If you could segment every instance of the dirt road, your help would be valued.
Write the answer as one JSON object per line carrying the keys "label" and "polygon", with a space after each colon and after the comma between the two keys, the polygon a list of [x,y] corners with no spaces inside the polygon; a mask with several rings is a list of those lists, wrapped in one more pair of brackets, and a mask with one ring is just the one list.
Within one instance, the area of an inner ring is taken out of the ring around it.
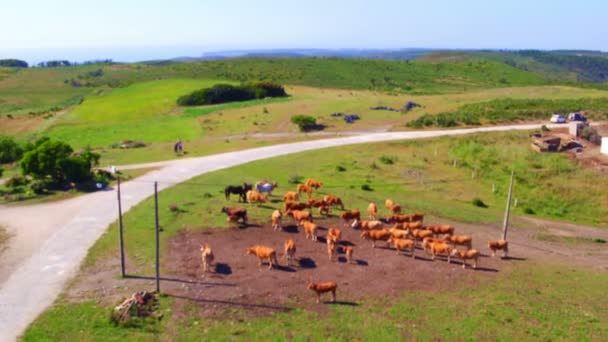
{"label": "dirt road", "polygon": [[[105,230],[117,218],[116,193],[110,190],[90,194],[64,201],[28,207],[0,207],[0,221],[14,237],[0,264],[0,341],[8,341],[16,339],[30,323],[48,306],[53,302],[66,283],[77,271],[88,250]],[[484,132],[537,129],[540,125],[534,124],[434,131],[398,132],[388,132],[284,144],[195,158],[153,163],[158,169],[138,178],[139,182],[128,182],[123,185],[123,208],[124,212],[151,195],[153,190],[146,181],[152,182],[161,179],[165,182],[159,184],[160,191],[173,183],[181,182],[201,174],[257,160],[304,151],[336,146],[394,140],[416,139],[452,135],[460,135]]]}

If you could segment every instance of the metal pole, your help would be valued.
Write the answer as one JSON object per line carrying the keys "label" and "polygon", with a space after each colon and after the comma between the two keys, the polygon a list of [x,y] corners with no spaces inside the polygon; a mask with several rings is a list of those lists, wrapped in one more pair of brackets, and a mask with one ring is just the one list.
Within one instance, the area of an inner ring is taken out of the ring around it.
{"label": "metal pole", "polygon": [[126,276],[125,267],[124,245],[123,228],[122,212],[121,199],[120,175],[117,179],[117,195],[118,203],[119,225],[119,235],[120,245],[121,267],[121,275],[123,279]]}
{"label": "metal pole", "polygon": [[511,202],[513,186],[514,178],[514,170],[512,170],[508,195],[505,214],[504,219],[502,240],[506,240],[509,221],[509,217]]}
{"label": "metal pole", "polygon": [[159,224],[158,203],[158,184],[155,180],[154,187],[155,209],[155,218],[156,252],[156,292],[160,294],[160,282],[159,261],[159,234],[160,228]]}

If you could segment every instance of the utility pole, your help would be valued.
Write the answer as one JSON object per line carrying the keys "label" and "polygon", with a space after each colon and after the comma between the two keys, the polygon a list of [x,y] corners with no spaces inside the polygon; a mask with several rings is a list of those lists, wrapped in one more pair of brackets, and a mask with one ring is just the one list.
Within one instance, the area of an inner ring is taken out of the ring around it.
{"label": "utility pole", "polygon": [[156,247],[156,258],[155,262],[156,262],[155,268],[156,272],[156,292],[160,294],[160,283],[159,260],[159,233],[160,229],[159,222],[158,197],[158,182],[155,181],[154,186],[155,211],[155,225]]}
{"label": "utility pole", "polygon": [[118,176],[117,181],[117,197],[118,203],[119,225],[119,234],[120,246],[121,268],[121,275],[124,279],[126,275],[125,268],[125,261],[124,248],[123,225],[122,215],[121,196],[121,187],[120,176]]}
{"label": "utility pole", "polygon": [[512,194],[514,179],[514,168],[511,173],[510,182],[508,195],[505,213],[503,225],[503,232],[502,239],[506,241],[508,227],[509,223],[509,218],[511,202]]}

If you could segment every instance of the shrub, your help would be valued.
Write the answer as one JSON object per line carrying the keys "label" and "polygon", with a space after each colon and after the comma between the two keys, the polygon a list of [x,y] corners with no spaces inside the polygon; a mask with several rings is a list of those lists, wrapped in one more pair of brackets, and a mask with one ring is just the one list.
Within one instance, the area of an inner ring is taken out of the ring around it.
{"label": "shrub", "polygon": [[36,194],[42,194],[48,192],[48,191],[52,184],[47,180],[35,180],[30,183],[29,188]]}
{"label": "shrub", "polygon": [[366,191],[373,191],[373,190],[369,184],[364,184],[361,186],[361,190]]}
{"label": "shrub", "polygon": [[312,129],[316,126],[316,120],[314,117],[306,115],[296,115],[291,117],[291,122],[295,124],[299,127],[300,131],[306,131]]}
{"label": "shrub", "polygon": [[179,210],[179,208],[177,204],[173,204],[169,205],[169,210],[174,213],[178,212]]}
{"label": "shrub", "polygon": [[0,168],[0,177],[4,176],[3,175],[4,169]]}
{"label": "shrub", "polygon": [[475,197],[477,198],[473,198],[472,203],[474,205],[478,207],[485,208],[489,207],[481,200],[482,199]]}
{"label": "shrub", "polygon": [[191,93],[178,98],[177,104],[181,106],[191,106],[217,104],[240,101],[244,101],[256,99],[262,99],[268,97],[284,97],[288,96],[284,89],[281,85],[270,82],[258,82],[237,86],[226,84],[217,84],[209,88],[205,88],[197,90]]}
{"label": "shrub", "polygon": [[596,243],[605,244],[606,242],[606,240],[599,238],[595,238],[593,241]]}
{"label": "shrub", "polygon": [[346,170],[347,169],[343,166],[340,165],[336,166],[336,171],[339,172],[345,172]]}
{"label": "shrub", "polygon": [[541,127],[541,131],[546,132],[550,131],[550,130],[546,125],[542,125]]}
{"label": "shrub", "polygon": [[587,126],[582,129],[581,133],[581,137],[582,137],[592,143],[599,145],[601,144],[601,135],[599,135],[597,131],[593,127]]}
{"label": "shrub", "polygon": [[23,150],[12,138],[4,136],[0,136],[0,163],[11,163],[17,161],[21,158],[23,154]]}
{"label": "shrub", "polygon": [[292,184],[299,184],[303,182],[304,178],[303,176],[297,175],[291,175],[288,180],[289,183]]}
{"label": "shrub", "polygon": [[523,208],[525,209],[523,210],[525,214],[534,215],[535,213],[535,212],[532,208],[526,207],[527,208]]}
{"label": "shrub", "polygon": [[7,180],[4,185],[10,188],[15,188],[21,186],[27,185],[29,181],[26,177],[19,175],[15,175]]}
{"label": "shrub", "polygon": [[382,155],[379,159],[383,164],[390,165],[394,164],[397,159],[398,158],[394,156]]}

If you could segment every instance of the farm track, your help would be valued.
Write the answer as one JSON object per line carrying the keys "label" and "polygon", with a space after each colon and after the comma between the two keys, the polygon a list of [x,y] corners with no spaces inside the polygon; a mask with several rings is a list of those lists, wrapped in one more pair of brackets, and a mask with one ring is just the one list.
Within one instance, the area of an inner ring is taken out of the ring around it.
{"label": "farm track", "polygon": [[[13,236],[8,250],[4,253],[0,268],[0,341],[15,340],[34,319],[55,300],[68,280],[75,275],[88,250],[117,217],[116,196],[114,189],[77,197],[65,201],[29,206],[0,206],[0,224],[4,224]],[[203,157],[136,165],[128,168],[160,167],[122,186],[124,212],[153,194],[152,182],[159,181],[159,191],[202,174],[258,160],[299,152],[343,145],[399,140],[430,138],[443,136],[514,130],[529,130],[539,128],[538,124],[429,131],[374,133],[345,137],[283,144]]]}

